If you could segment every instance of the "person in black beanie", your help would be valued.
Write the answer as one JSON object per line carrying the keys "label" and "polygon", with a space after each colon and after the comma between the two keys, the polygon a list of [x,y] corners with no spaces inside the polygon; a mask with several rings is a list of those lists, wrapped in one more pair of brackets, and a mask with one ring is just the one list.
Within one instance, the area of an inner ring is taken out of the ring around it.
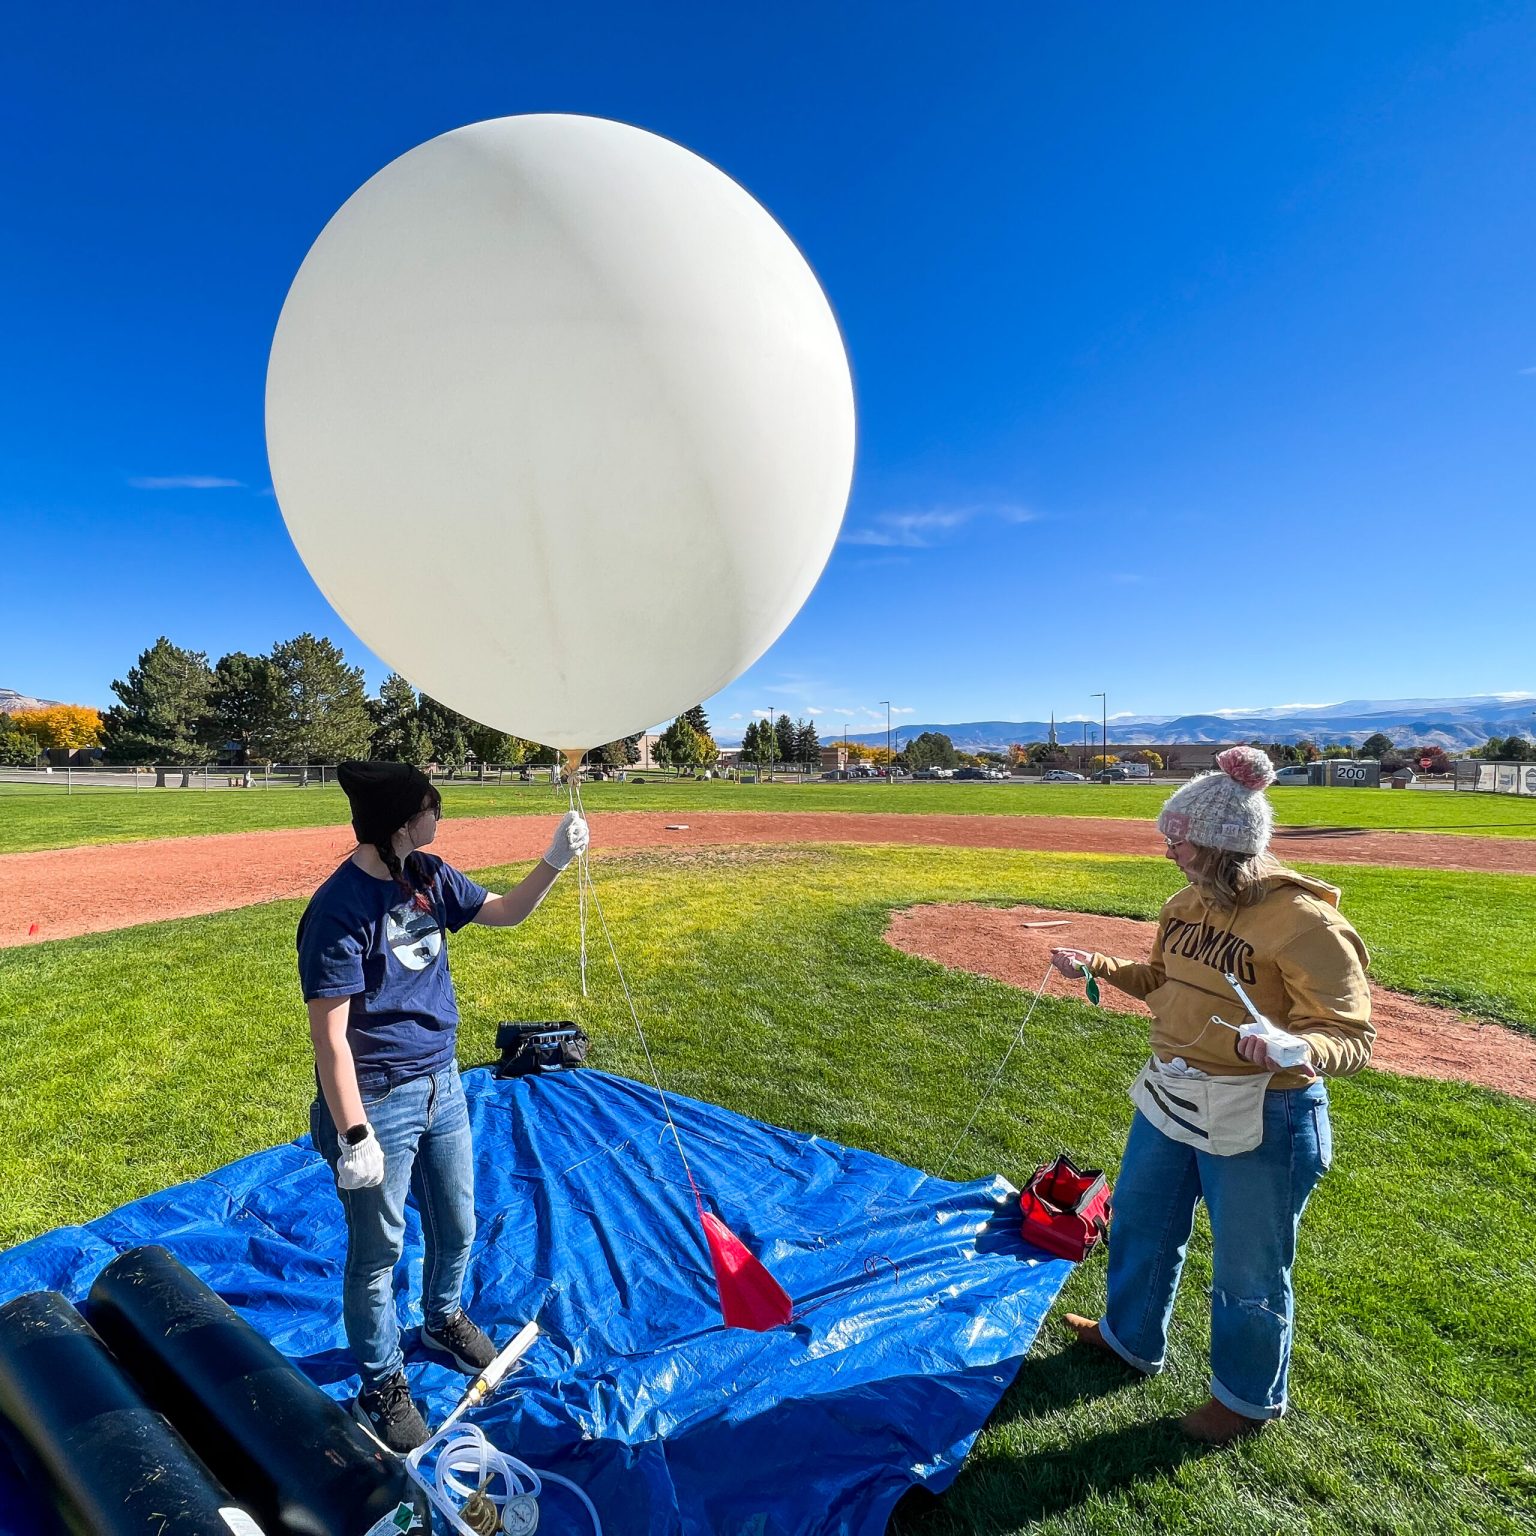
{"label": "person in black beanie", "polygon": [[455,1057],[458,1011],[444,943],[445,935],[471,923],[512,927],[532,913],[562,870],[588,848],[587,823],[573,812],[562,818],[548,850],[532,872],[506,895],[493,895],[435,855],[422,852],[435,838],[442,798],[422,771],[400,762],[348,762],[336,774],[349,801],[357,847],[311,898],[297,929],[298,964],[316,1059],[317,1095],[310,1112],[311,1137],[335,1175],[347,1223],[348,1250],[343,1282],[343,1322],[363,1382],[352,1412],[385,1448],[403,1455],[429,1438],[406,1379],[393,1293],[394,1272],[402,1253],[406,1192],[415,1191],[425,1242],[422,1345],[429,1353],[471,1376],[493,1360],[496,1346],[462,1309],[461,1291],[474,1231],[473,1171],[467,1107]]}

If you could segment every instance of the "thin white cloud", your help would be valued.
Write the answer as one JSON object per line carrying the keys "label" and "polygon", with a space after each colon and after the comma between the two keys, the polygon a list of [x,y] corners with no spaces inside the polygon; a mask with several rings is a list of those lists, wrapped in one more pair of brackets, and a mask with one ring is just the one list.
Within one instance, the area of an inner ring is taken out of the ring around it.
{"label": "thin white cloud", "polygon": [[869,522],[845,531],[838,542],[847,545],[892,548],[930,548],[942,542],[957,531],[981,519],[1016,525],[1034,520],[1035,514],[1024,507],[1011,503],[965,505],[877,513]]}
{"label": "thin white cloud", "polygon": [[128,476],[128,483],[132,488],[146,490],[203,489],[244,488],[244,482],[228,478],[203,475],[175,475],[171,476]]}
{"label": "thin white cloud", "polygon": [[1518,371],[1521,376],[1536,376],[1536,366],[1519,369]]}

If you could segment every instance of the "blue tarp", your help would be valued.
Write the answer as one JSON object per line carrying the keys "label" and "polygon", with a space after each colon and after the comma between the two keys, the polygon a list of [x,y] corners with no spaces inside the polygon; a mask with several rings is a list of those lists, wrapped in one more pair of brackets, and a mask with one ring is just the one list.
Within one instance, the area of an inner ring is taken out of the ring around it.
{"label": "blue tarp", "polygon": [[[599,1509],[609,1536],[680,1532],[700,1536],[875,1535],[911,1485],[945,1488],[1015,1374],[1071,1267],[1023,1244],[1012,1189],[1003,1179],[949,1184],[882,1157],[752,1121],[714,1106],[676,1097],[672,1106],[701,1190],[795,1299],[795,1323],[764,1334],[724,1329],[692,1197],[653,1089],[588,1069],[500,1083],[482,1069],[465,1074],[474,1132],[479,1228],[465,1294],[469,1312],[500,1341],[533,1316],[544,1331],[510,1385],[475,1418],[501,1448],[580,1483]],[[162,1243],[334,1397],[356,1391],[339,1315],[345,1228],[329,1172],[303,1138],[123,1207],[85,1226],[62,1228],[0,1255],[0,1299],[48,1287],[79,1302],[106,1261],[135,1244]],[[410,1353],[407,1368],[432,1425],[457,1402],[465,1380]],[[420,1233],[413,1210],[397,1289],[403,1326],[419,1326]],[[34,1536],[8,1463],[0,1456],[0,1536]],[[574,1497],[552,1486],[543,1499],[547,1529],[581,1531],[588,1523]]]}

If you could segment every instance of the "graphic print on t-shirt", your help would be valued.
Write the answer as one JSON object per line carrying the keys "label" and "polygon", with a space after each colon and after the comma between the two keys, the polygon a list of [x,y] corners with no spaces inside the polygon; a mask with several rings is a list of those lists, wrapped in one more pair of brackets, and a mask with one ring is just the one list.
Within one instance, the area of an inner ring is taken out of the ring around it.
{"label": "graphic print on t-shirt", "polygon": [[389,910],[386,919],[386,942],[397,960],[410,970],[419,971],[429,966],[442,948],[442,935],[434,912],[420,910],[412,900]]}

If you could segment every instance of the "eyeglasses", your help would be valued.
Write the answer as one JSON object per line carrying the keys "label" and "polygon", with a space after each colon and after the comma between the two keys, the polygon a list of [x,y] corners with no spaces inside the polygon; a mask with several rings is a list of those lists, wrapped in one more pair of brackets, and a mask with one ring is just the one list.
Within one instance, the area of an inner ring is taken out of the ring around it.
{"label": "eyeglasses", "polygon": [[1180,847],[1185,845],[1188,840],[1182,839],[1174,839],[1165,837],[1167,851],[1171,852]]}

